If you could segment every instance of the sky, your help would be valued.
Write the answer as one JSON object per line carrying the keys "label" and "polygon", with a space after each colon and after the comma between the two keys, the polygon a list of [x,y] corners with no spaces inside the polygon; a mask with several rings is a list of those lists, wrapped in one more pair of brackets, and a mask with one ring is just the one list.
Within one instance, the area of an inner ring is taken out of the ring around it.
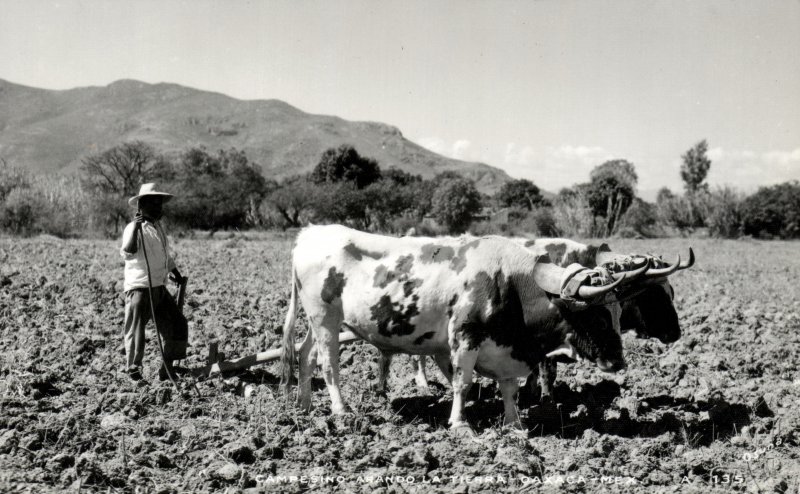
{"label": "sky", "polygon": [[588,180],[591,169],[609,159],[628,159],[638,171],[640,195],[651,200],[662,185],[679,192],[681,155],[701,139],[707,139],[712,163],[708,179],[711,186],[727,184],[749,192],[760,186],[800,178],[800,0],[737,1],[682,0],[502,1],[212,1],[20,1],[0,0],[0,78],[16,83],[50,89],[105,85],[120,79],[175,83],[245,99],[280,99],[306,112],[388,123],[399,128],[405,137],[443,155],[498,166],[516,178],[527,178],[550,192]]}

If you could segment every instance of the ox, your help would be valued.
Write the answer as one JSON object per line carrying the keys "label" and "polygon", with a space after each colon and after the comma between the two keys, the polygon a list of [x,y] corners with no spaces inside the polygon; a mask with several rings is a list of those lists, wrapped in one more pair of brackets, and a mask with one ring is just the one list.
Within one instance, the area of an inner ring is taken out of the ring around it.
{"label": "ox", "polygon": [[[281,363],[282,382],[288,392],[295,359],[294,330],[298,299],[307,313],[310,329],[299,350],[299,403],[306,411],[311,405],[310,375],[318,358],[331,400],[331,412],[341,415],[345,410],[339,387],[338,358],[340,329],[345,327],[386,354],[403,353],[432,356],[453,385],[453,403],[449,423],[454,428],[467,425],[463,417],[464,400],[471,384],[474,370],[499,382],[504,403],[505,423],[520,428],[514,397],[519,387],[518,379],[529,375],[548,355],[566,354],[591,361],[604,371],[614,372],[625,367],[619,330],[620,307],[613,290],[625,280],[625,273],[611,275],[603,269],[589,269],[576,264],[564,269],[503,238],[395,238],[363,233],[337,225],[307,227],[299,233],[293,252],[292,294],[284,327]],[[649,268],[646,263],[632,274],[641,275]]]}
{"label": "ox", "polygon": [[[547,255],[557,265],[564,267],[577,263],[590,268],[600,266],[612,272],[622,272],[642,262],[650,262],[651,269],[634,284],[628,284],[618,289],[622,310],[620,323],[622,332],[634,330],[639,338],[657,338],[663,343],[671,343],[677,340],[681,334],[677,313],[673,304],[674,290],[667,279],[669,275],[692,266],[695,261],[693,250],[689,248],[689,259],[686,264],[681,264],[680,255],[674,263],[670,264],[655,256],[627,255],[611,251],[607,244],[589,245],[562,238],[542,238],[538,239],[512,238],[511,241],[523,246],[538,256]],[[542,400],[550,400],[557,371],[557,360],[552,357],[540,362],[537,375]],[[427,387],[424,358],[414,358],[417,386]],[[531,389],[535,386],[537,378],[529,379]],[[381,361],[381,368],[385,369],[388,363]],[[379,382],[385,381],[385,376]]]}
{"label": "ox", "polygon": [[[682,264],[679,255],[672,265],[653,255],[629,255],[613,252],[607,244],[597,246],[584,244],[567,239],[556,238],[526,239],[515,238],[511,240],[524,246],[538,255],[547,254],[556,265],[565,266],[576,262],[589,267],[601,266],[613,272],[624,271],[632,263],[637,263],[645,260],[650,263],[651,269],[633,286],[629,285],[618,291],[622,305],[621,328],[623,332],[634,330],[639,338],[657,338],[663,343],[672,343],[680,337],[681,331],[677,313],[673,303],[674,291],[668,280],[668,276],[680,270],[687,269],[695,264],[694,250],[689,249],[689,258],[686,264]],[[538,381],[541,391],[541,398],[546,400],[551,398],[557,370],[557,362],[553,359],[547,359],[539,364]],[[536,380],[530,380],[532,386]]]}

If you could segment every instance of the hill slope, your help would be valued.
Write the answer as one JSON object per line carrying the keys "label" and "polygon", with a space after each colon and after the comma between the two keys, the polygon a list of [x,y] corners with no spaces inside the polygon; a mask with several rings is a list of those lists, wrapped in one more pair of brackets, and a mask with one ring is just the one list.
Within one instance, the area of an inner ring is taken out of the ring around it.
{"label": "hill slope", "polygon": [[482,192],[493,192],[510,178],[504,171],[481,163],[465,162],[444,157],[421,147],[404,138],[397,128],[377,122],[350,122],[334,116],[311,115],[279,100],[242,101],[224,95],[166,83],[152,84],[130,80],[121,80],[104,87],[89,87],[58,91],[32,88],[0,80],[0,157],[12,164],[23,166],[38,172],[77,171],[82,157],[125,141],[142,140],[167,153],[177,153],[191,146],[204,146],[210,150],[233,147],[244,150],[251,159],[262,165],[265,176],[278,179],[286,176],[310,171],[326,149],[346,143],[354,146],[360,154],[376,159],[382,168],[393,166],[427,178],[446,170],[453,170],[476,181]]}

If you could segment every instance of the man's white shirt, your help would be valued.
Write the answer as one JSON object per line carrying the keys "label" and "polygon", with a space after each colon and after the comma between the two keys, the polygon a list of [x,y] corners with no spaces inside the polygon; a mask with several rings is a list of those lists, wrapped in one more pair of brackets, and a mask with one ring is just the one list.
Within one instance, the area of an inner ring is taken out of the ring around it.
{"label": "man's white shirt", "polygon": [[[175,267],[174,260],[170,253],[169,242],[162,226],[157,222],[144,221],[137,243],[137,252],[133,255],[120,248],[120,254],[125,261],[124,278],[124,292],[136,288],[148,288],[148,282],[147,267],[142,242],[145,242],[145,246],[149,263],[153,287],[165,285],[169,274]],[[129,242],[136,226],[136,222],[131,222],[125,228],[122,239],[123,246]]]}

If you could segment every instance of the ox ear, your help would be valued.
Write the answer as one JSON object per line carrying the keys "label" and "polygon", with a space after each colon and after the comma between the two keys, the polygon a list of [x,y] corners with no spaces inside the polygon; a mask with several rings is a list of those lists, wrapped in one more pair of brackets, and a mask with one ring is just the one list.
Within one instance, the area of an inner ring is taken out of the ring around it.
{"label": "ox ear", "polygon": [[562,279],[565,269],[555,265],[546,253],[538,258],[533,270],[533,277],[536,284],[541,288],[547,292],[556,295],[560,295],[561,291]]}

